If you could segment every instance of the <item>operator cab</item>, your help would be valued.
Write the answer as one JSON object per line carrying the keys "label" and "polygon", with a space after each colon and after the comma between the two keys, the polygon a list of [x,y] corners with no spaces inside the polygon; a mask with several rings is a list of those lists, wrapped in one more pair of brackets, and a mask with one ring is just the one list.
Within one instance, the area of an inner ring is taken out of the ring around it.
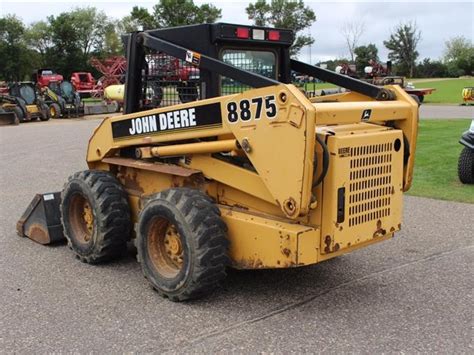
{"label": "operator cab", "polygon": [[146,48],[143,53],[134,53],[128,49],[130,68],[135,68],[135,63],[139,64],[141,81],[138,91],[141,95],[127,94],[127,98],[141,96],[140,110],[182,103],[219,96],[240,93],[251,88],[235,79],[210,71],[199,69],[200,55],[205,55],[241,69],[281,82],[287,83],[291,82],[289,49],[294,39],[293,31],[289,30],[251,26],[245,26],[222,23],[185,26],[145,31],[149,35],[188,49],[189,55],[185,60],[157,51]]}

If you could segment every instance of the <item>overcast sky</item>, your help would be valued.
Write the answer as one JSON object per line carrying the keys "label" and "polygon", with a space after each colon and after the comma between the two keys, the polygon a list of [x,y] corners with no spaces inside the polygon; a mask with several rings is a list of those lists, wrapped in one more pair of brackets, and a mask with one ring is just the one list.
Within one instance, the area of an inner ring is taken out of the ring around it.
{"label": "overcast sky", "polygon": [[[350,2],[336,1],[306,1],[305,3],[315,11],[317,19],[310,31],[316,40],[311,49],[311,63],[330,58],[348,56],[348,52],[340,29],[344,23],[356,19],[362,19],[366,25],[366,29],[360,44],[375,43],[379,49],[379,53],[382,60],[386,61],[387,51],[383,45],[383,41],[387,39],[394,27],[403,22],[415,21],[422,33],[422,39],[419,45],[420,59],[427,57],[436,59],[442,57],[445,41],[453,37],[462,35],[474,41],[474,1],[454,2],[427,1],[419,2],[402,1],[394,2],[372,1],[354,1]],[[0,15],[14,14],[23,19],[24,22],[29,23],[44,19],[49,15],[55,15],[79,6],[94,6],[106,12],[108,16],[118,19],[128,14],[134,6],[141,6],[151,9],[157,1],[139,1],[135,2],[127,0],[112,1],[106,0],[89,1],[77,0],[56,0],[42,1],[0,0]],[[210,2],[222,9],[222,22],[250,24],[246,14],[245,9],[249,1],[194,1],[198,3]],[[310,50],[307,46],[300,53],[300,59],[308,61]]]}

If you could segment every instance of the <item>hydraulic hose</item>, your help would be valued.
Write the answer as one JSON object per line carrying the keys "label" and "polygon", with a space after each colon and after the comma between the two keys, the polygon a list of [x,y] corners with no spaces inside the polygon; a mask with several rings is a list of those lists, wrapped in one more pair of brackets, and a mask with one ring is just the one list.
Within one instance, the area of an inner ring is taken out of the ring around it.
{"label": "hydraulic hose", "polygon": [[[329,166],[329,157],[330,159],[329,152],[327,146],[323,140],[317,135],[316,134],[316,139],[322,148],[323,152],[323,164],[321,174],[315,179],[313,181],[312,187],[314,188],[320,184],[324,179],[327,174]],[[317,166],[317,158],[315,153],[314,164],[314,173],[316,172]]]}

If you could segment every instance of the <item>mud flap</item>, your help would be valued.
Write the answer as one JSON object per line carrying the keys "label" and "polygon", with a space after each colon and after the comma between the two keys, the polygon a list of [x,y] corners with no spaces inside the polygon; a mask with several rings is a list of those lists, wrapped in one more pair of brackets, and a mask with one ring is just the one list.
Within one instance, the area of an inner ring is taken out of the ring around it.
{"label": "mud flap", "polygon": [[17,223],[17,232],[22,237],[27,237],[41,244],[49,244],[65,240],[60,218],[60,192],[53,193],[37,194],[35,196]]}
{"label": "mud flap", "polygon": [[0,126],[4,125],[8,125],[12,124],[13,125],[17,125],[19,124],[19,120],[15,113],[13,112],[0,112]]}

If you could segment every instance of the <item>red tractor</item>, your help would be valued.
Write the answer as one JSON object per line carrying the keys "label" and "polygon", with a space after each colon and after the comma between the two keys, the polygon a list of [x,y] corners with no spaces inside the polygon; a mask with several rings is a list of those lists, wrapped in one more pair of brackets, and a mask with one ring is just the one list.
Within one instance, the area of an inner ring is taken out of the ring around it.
{"label": "red tractor", "polygon": [[59,83],[63,81],[63,76],[54,72],[52,69],[46,68],[42,68],[35,71],[32,76],[32,82],[36,83],[39,89],[43,88],[44,87],[48,87],[49,83],[52,82],[57,82]]}
{"label": "red tractor", "polygon": [[97,92],[96,85],[96,81],[90,72],[74,72],[71,76],[71,82],[75,90],[80,96],[81,98],[94,96]]}
{"label": "red tractor", "polygon": [[199,81],[200,75],[199,69],[188,63],[163,53],[156,54],[147,56],[146,60],[148,64],[148,70],[147,77],[154,83],[153,88],[155,101],[153,106],[159,106],[163,97],[163,88],[168,87],[174,87],[178,94],[179,102],[184,103],[194,101],[198,99],[198,89],[197,85]]}
{"label": "red tractor", "polygon": [[391,61],[389,61],[385,64],[380,63],[375,60],[371,59],[370,61],[369,59],[369,66],[365,67],[364,70],[365,74],[368,79],[379,77],[385,77],[391,74],[392,65]]}
{"label": "red tractor", "polygon": [[335,69],[336,73],[340,74],[345,75],[356,78],[358,77],[357,73],[356,66],[355,64],[344,63],[340,63]]}

